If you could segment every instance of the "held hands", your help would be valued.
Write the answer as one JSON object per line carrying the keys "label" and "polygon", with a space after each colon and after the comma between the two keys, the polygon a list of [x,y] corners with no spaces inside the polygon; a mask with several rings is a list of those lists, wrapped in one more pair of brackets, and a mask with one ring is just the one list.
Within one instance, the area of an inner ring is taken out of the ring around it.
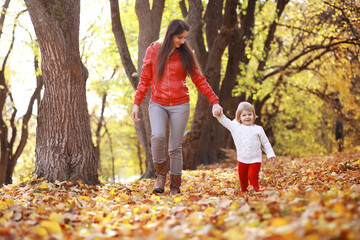
{"label": "held hands", "polygon": [[223,108],[218,104],[214,104],[212,108],[212,113],[214,117],[218,117],[222,115],[223,113]]}
{"label": "held hands", "polygon": [[138,117],[139,110],[139,106],[135,104],[134,104],[132,112],[131,116],[132,114],[132,119],[136,122],[140,121],[140,119]]}

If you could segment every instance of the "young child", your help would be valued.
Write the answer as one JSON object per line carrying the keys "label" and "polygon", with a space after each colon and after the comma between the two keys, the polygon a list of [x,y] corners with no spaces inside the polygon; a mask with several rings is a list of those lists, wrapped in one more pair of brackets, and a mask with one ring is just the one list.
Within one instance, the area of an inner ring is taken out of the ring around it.
{"label": "young child", "polygon": [[219,110],[213,110],[213,116],[217,118],[220,123],[231,132],[237,151],[238,169],[239,178],[240,180],[241,192],[245,193],[247,192],[248,184],[252,185],[255,191],[259,192],[259,183],[258,179],[262,160],[262,151],[263,149],[271,163],[273,163],[275,159],[275,154],[267,137],[262,127],[254,124],[256,117],[255,110],[251,104],[247,102],[241,102],[238,106],[236,113],[236,119],[232,120],[228,119],[224,114],[217,112]]}

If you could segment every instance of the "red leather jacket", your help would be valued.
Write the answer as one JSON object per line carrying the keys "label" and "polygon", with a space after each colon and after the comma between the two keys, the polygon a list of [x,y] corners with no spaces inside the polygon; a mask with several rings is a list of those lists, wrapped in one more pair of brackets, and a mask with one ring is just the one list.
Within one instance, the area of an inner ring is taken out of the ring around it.
{"label": "red leather jacket", "polygon": [[[189,92],[186,83],[186,73],[183,69],[178,50],[176,48],[169,57],[165,65],[163,74],[160,81],[155,79],[157,64],[157,53],[160,47],[160,42],[153,42],[148,48],[143,63],[142,71],[139,84],[138,84],[135,96],[134,104],[140,105],[149,89],[151,84],[151,98],[150,100],[159,104],[168,106],[177,105],[184,103],[189,102]],[[201,93],[204,94],[212,105],[219,103],[219,99],[215,94],[204,76],[200,71],[195,71],[190,76],[193,82]]]}

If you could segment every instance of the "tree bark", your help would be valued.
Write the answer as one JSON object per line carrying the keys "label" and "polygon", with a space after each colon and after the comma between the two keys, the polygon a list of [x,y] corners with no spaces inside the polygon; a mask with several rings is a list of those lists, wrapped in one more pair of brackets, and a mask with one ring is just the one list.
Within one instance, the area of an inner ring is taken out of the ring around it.
{"label": "tree bark", "polygon": [[[236,21],[236,12],[237,0],[227,0],[225,6],[225,12],[223,21],[219,35],[215,39],[207,61],[204,74],[213,90],[216,92],[217,90],[215,86],[219,83],[216,82],[219,72],[219,66],[221,62],[221,57],[226,47],[235,25]],[[195,169],[197,165],[198,153],[202,133],[208,129],[203,128],[209,125],[208,121],[212,121],[213,119],[211,112],[211,107],[205,96],[199,94],[194,116],[191,127],[191,131],[188,135],[184,143],[184,168]],[[189,16],[190,18],[190,11]]]}
{"label": "tree bark", "polygon": [[[198,155],[198,163],[207,165],[218,161],[218,156],[219,144],[221,144],[222,140],[220,137],[221,133],[226,130],[218,123],[216,119],[210,116],[208,121],[204,121],[207,125],[202,128],[206,129],[201,136]],[[221,28],[223,18],[222,14],[223,6],[224,1],[210,0],[208,3],[204,17],[205,23],[205,28],[207,44],[209,51],[213,49],[214,42]],[[221,68],[221,64],[219,61],[218,68],[218,73],[214,82],[213,89],[219,97],[219,85],[221,77],[220,74]]]}
{"label": "tree bark", "polygon": [[206,51],[205,42],[203,36],[203,27],[204,23],[202,18],[202,14],[204,9],[201,0],[191,0],[193,1],[189,1],[188,24],[190,25],[190,31],[187,38],[190,44],[193,48],[194,50],[200,65],[200,66],[204,72],[206,65],[208,57],[208,52]]}
{"label": "tree bark", "polygon": [[[136,13],[138,17],[139,25],[138,52],[138,69],[142,69],[143,62],[143,58],[145,57],[146,50],[151,43],[159,39],[159,35],[161,24],[162,16],[165,4],[165,0],[154,1],[151,10],[150,10],[149,0],[136,0],[135,9]],[[144,122],[145,131],[146,135],[146,168],[142,178],[147,178],[155,176],[155,172],[152,160],[151,147],[151,129],[148,108],[149,110],[150,91],[149,91],[140,107],[142,114],[142,118]]]}
{"label": "tree bark", "polygon": [[39,111],[36,141],[36,149],[35,172],[39,177],[43,177],[50,182],[70,180],[80,180],[86,184],[93,185],[99,184],[97,169],[98,160],[96,157],[94,147],[92,142],[86,96],[86,80],[88,76],[88,71],[80,60],[79,43],[80,0],[66,0],[62,1],[48,0],[25,0],[39,43],[42,60],[42,71],[44,83],[44,93]]}
{"label": "tree bark", "polygon": [[235,111],[238,97],[234,99],[232,95],[232,91],[236,84],[236,80],[240,72],[239,66],[241,62],[244,67],[248,64],[250,59],[246,57],[245,49],[248,43],[253,37],[253,31],[255,16],[256,0],[250,0],[246,9],[245,14],[241,13],[240,20],[241,28],[236,28],[232,36],[228,46],[229,50],[229,56],[227,64],[226,72],[224,78],[221,88],[220,95],[222,107],[224,108],[225,112],[229,112],[232,117],[236,116],[235,115]]}

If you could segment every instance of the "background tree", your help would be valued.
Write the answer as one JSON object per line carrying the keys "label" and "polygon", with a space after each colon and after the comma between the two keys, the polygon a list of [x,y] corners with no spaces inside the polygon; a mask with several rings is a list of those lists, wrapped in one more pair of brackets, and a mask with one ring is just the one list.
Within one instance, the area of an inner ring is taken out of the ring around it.
{"label": "background tree", "polygon": [[36,142],[36,152],[35,173],[40,177],[44,177],[49,181],[80,180],[87,184],[99,184],[97,169],[98,160],[92,143],[86,97],[86,80],[89,73],[81,61],[79,50],[79,34],[80,0],[70,1],[25,0],[39,43],[42,62],[41,66],[45,89],[39,111]]}
{"label": "background tree", "polygon": [[[123,66],[127,76],[133,87],[136,89],[141,71],[144,56],[147,48],[151,43],[159,38],[160,27],[165,0],[153,1],[151,8],[148,0],[137,0],[135,4],[135,9],[139,24],[138,51],[138,62],[137,71],[130,54],[121,21],[118,0],[110,0],[111,11],[112,27]],[[141,143],[145,151],[146,161],[146,170],[142,177],[147,177],[154,176],[154,168],[152,162],[151,145],[150,147],[151,137],[151,131],[149,119],[148,108],[150,97],[149,92],[140,107],[140,123],[134,123]]]}
{"label": "background tree", "polygon": [[[313,94],[323,101],[324,109],[319,109],[326,117],[320,115],[314,125],[322,124],[314,131],[320,134],[310,137],[312,146],[316,145],[324,139],[328,139],[323,145],[328,146],[337,145],[337,151],[343,151],[345,141],[346,129],[345,125],[356,126],[353,119],[359,119],[356,113],[359,106],[356,102],[358,95],[355,91],[350,91],[356,86],[350,83],[355,81],[358,71],[353,70],[359,60],[359,33],[358,28],[359,24],[358,11],[354,2],[348,1],[342,2],[336,1],[332,3],[319,1],[306,4],[299,2],[291,5],[287,20],[280,26],[285,30],[291,30],[291,41],[278,42],[279,49],[283,49],[282,55],[289,59],[279,68],[274,66],[275,71],[268,71],[269,75],[265,74],[264,78],[278,73],[284,77],[280,89],[284,97],[292,86],[299,95],[299,89],[304,90],[306,95]],[[298,118],[292,125],[291,129],[295,131],[294,126],[301,126]],[[310,103],[305,109],[309,109],[316,105]],[[304,131],[304,127],[298,131]],[[317,101],[312,98],[312,102]]]}
{"label": "background tree", "polygon": [[[358,44],[356,38],[351,37],[354,27],[345,27],[349,30],[349,34],[339,34],[333,23],[328,21],[334,12],[321,2],[306,3],[301,1],[293,1],[286,11],[289,0],[279,0],[274,2],[270,1],[245,1],[239,5],[237,23],[228,47],[227,67],[222,79],[218,84],[220,88],[220,98],[226,114],[233,118],[237,104],[241,101],[247,100],[253,103],[259,118],[274,144],[274,130],[271,126],[274,122],[275,117],[280,113],[283,98],[287,93],[286,85],[298,74],[302,72],[313,71],[313,68],[320,68],[328,54],[334,53],[339,47]],[[192,129],[200,129],[196,135],[201,137],[189,138],[188,150],[193,146],[198,146],[193,142],[200,141],[199,148],[191,149],[192,153],[184,159],[190,162],[187,167],[193,169],[200,163],[206,164],[217,160],[216,151],[209,151],[209,149],[218,149],[228,143],[229,135],[223,134],[223,129],[217,129],[219,124],[209,124],[212,120],[211,114],[206,114],[206,118],[196,121],[197,116],[201,116],[196,109],[192,125]],[[198,41],[201,47],[195,47],[198,51],[199,59],[206,59],[202,46],[203,40]],[[288,33],[284,33],[285,29],[293,29],[294,37],[289,39]],[[341,124],[338,125],[337,137],[341,139]],[[197,1],[192,1],[189,5],[189,11],[194,8],[190,6]],[[211,5],[210,0],[206,10],[208,12]],[[320,34],[326,37],[320,38],[315,37]],[[336,19],[340,19],[342,14],[338,14]],[[320,11],[324,11],[322,15],[316,14]],[[201,14],[196,22],[201,21]],[[199,98],[198,105],[203,101]],[[200,113],[205,111],[199,108]],[[206,19],[202,21],[207,25]],[[314,35],[310,34],[315,29]],[[204,150],[197,153],[198,149]],[[282,17],[286,13],[286,18]]]}
{"label": "background tree", "polygon": [[[15,166],[27,143],[29,132],[29,122],[32,115],[33,107],[35,100],[39,100],[42,87],[42,78],[39,73],[36,78],[37,82],[36,87],[32,96],[28,103],[27,111],[22,118],[20,139],[16,142],[18,135],[18,129],[19,125],[16,118],[17,110],[13,99],[11,85],[10,87],[5,74],[8,59],[14,47],[15,39],[15,31],[18,24],[18,17],[26,11],[25,9],[17,14],[14,20],[11,42],[8,50],[4,58],[0,72],[0,110],[1,108],[0,117],[0,137],[1,141],[0,176],[0,185],[12,183],[12,177]],[[35,50],[34,65],[36,73],[39,69],[39,60]],[[6,10],[5,10],[0,18],[1,19],[0,28],[1,30],[4,22]],[[9,1],[5,1],[4,10],[8,6]],[[36,44],[33,40],[32,42]]]}

